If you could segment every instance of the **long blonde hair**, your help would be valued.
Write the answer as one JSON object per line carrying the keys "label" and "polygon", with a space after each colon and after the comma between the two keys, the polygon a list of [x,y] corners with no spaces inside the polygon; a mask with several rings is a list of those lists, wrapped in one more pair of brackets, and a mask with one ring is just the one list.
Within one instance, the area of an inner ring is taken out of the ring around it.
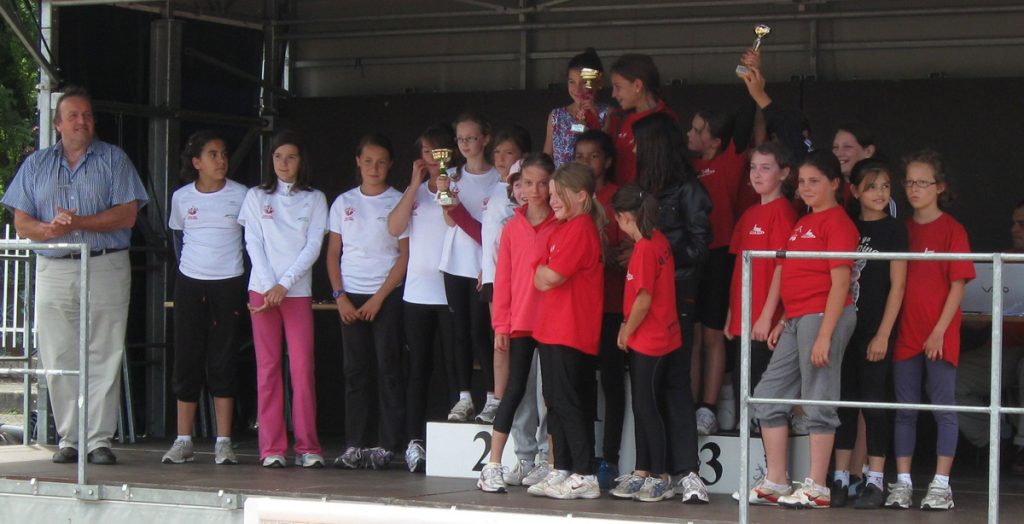
{"label": "long blonde hair", "polygon": [[601,237],[602,246],[606,243],[604,236],[604,227],[609,223],[604,208],[596,198],[596,184],[594,172],[590,167],[579,163],[572,162],[563,164],[557,168],[551,178],[555,185],[552,189],[564,203],[573,201],[571,193],[576,193],[580,191],[585,191],[589,197],[582,203],[581,213],[589,214],[598,230]]}

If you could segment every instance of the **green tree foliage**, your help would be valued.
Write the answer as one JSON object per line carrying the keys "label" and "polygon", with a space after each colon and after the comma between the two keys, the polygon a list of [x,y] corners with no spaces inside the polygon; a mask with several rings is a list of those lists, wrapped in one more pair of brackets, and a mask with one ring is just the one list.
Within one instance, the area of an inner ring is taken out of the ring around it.
{"label": "green tree foliage", "polygon": [[[36,115],[35,102],[38,73],[34,63],[8,26],[0,22],[0,194],[1,196],[25,155],[35,146],[37,130],[35,125]],[[23,26],[31,31],[35,24],[30,14],[22,8],[19,12]],[[0,210],[0,221],[5,221],[9,218],[5,210]],[[19,7],[26,5],[20,2]]]}

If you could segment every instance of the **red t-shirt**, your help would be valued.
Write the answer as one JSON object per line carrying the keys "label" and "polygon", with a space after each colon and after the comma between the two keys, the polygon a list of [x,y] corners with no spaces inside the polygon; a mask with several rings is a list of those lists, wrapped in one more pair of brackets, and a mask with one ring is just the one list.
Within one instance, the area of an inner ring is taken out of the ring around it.
{"label": "red t-shirt", "polygon": [[624,316],[628,319],[637,296],[642,289],[652,296],[651,306],[642,322],[626,341],[629,348],[642,354],[655,357],[663,356],[681,347],[682,341],[675,298],[674,264],[670,246],[665,236],[660,231],[654,230],[651,239],[640,238],[636,243],[628,265],[624,293]]}
{"label": "red t-shirt", "polygon": [[741,187],[741,183],[749,167],[749,162],[746,156],[736,152],[734,144],[731,140],[725,150],[711,159],[696,158],[692,160],[694,170],[710,196],[712,203],[710,218],[712,230],[712,238],[709,248],[714,249],[729,245],[737,215],[737,201]]}
{"label": "red t-shirt", "polygon": [[[780,250],[784,249],[798,216],[787,198],[780,197],[766,204],[758,204],[748,209],[736,224],[730,244],[730,252],[737,255],[748,250]],[[779,263],[777,259],[759,259],[752,259],[751,304],[751,323],[756,322],[764,308],[774,272]],[[731,317],[727,331],[737,337],[741,335],[741,297],[742,257],[737,256],[730,286],[730,301]],[[781,318],[782,308],[777,306],[775,316],[772,320],[773,324]]]}
{"label": "red t-shirt", "polygon": [[[910,260],[907,268],[906,289],[899,322],[899,328],[894,355],[896,361],[909,359],[924,351],[923,345],[939,319],[952,283],[958,280],[970,281],[976,276],[973,261],[934,261]],[[970,253],[970,247],[967,234],[963,226],[948,214],[944,213],[928,224],[920,224],[911,219],[906,221],[910,253]],[[956,366],[959,360],[961,311],[958,307],[954,317],[944,333],[943,346],[943,359]]]}
{"label": "red t-shirt", "polygon": [[[781,296],[785,309],[786,318],[794,318],[809,314],[824,313],[831,284],[831,269],[842,266],[852,266],[852,259],[784,259],[782,263],[781,286]],[[843,208],[837,205],[825,211],[810,213],[797,221],[786,243],[786,251],[813,251],[854,252],[860,240],[858,230]],[[852,297],[847,293],[844,305],[852,305]]]}
{"label": "red t-shirt", "polygon": [[[605,280],[604,289],[604,305],[603,309],[605,313],[623,313],[623,293],[625,273],[618,265],[613,258],[609,257],[606,261],[604,273]],[[613,183],[606,183],[603,187],[595,193],[597,200],[602,204],[609,222],[604,228],[604,236],[607,248],[606,252],[610,254],[615,253],[623,238],[623,234],[614,218],[614,212],[611,206],[611,199],[620,187]]]}
{"label": "red t-shirt", "polygon": [[601,256],[602,251],[597,228],[589,215],[578,215],[558,225],[548,238],[546,249],[539,262],[566,279],[562,284],[542,293],[538,315],[539,320],[533,332],[534,339],[543,344],[566,346],[591,355],[597,355],[600,336],[602,313],[604,269]]}
{"label": "red t-shirt", "polygon": [[635,141],[632,126],[638,120],[644,117],[657,112],[665,112],[678,121],[677,115],[665,106],[664,101],[659,101],[655,107],[648,111],[640,112],[616,112],[610,118],[609,133],[613,138],[616,152],[615,169],[615,182],[620,186],[636,182],[636,164]]}

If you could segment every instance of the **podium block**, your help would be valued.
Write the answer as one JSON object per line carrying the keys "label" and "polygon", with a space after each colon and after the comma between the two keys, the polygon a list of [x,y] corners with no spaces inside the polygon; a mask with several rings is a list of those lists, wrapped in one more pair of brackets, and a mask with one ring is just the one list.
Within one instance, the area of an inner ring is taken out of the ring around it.
{"label": "podium block", "polygon": [[[488,462],[491,453],[492,425],[466,423],[428,422],[426,441],[426,475],[463,478],[478,478],[483,467]],[[515,443],[510,435],[501,459],[503,465],[511,469],[516,464]]]}
{"label": "podium block", "polygon": [[[737,490],[739,482],[740,450],[740,440],[738,436],[712,435],[699,437],[698,446],[699,474],[707,486],[709,493],[730,494]],[[805,435],[789,437],[789,477],[796,482],[802,481],[809,473],[809,437]],[[762,439],[758,438],[750,438],[748,472],[751,485],[763,478],[767,470]]]}

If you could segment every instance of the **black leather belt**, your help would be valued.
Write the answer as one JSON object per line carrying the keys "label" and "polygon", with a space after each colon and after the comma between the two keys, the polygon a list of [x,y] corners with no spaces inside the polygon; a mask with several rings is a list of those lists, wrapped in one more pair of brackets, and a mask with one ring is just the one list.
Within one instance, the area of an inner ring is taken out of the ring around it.
{"label": "black leather belt", "polygon": [[[91,250],[89,256],[92,257],[96,257],[118,252],[123,251],[129,248],[125,247],[120,248],[109,248],[98,250]],[[75,252],[66,255],[54,257],[52,258],[61,259],[74,259],[76,260],[81,258],[81,252]]]}

